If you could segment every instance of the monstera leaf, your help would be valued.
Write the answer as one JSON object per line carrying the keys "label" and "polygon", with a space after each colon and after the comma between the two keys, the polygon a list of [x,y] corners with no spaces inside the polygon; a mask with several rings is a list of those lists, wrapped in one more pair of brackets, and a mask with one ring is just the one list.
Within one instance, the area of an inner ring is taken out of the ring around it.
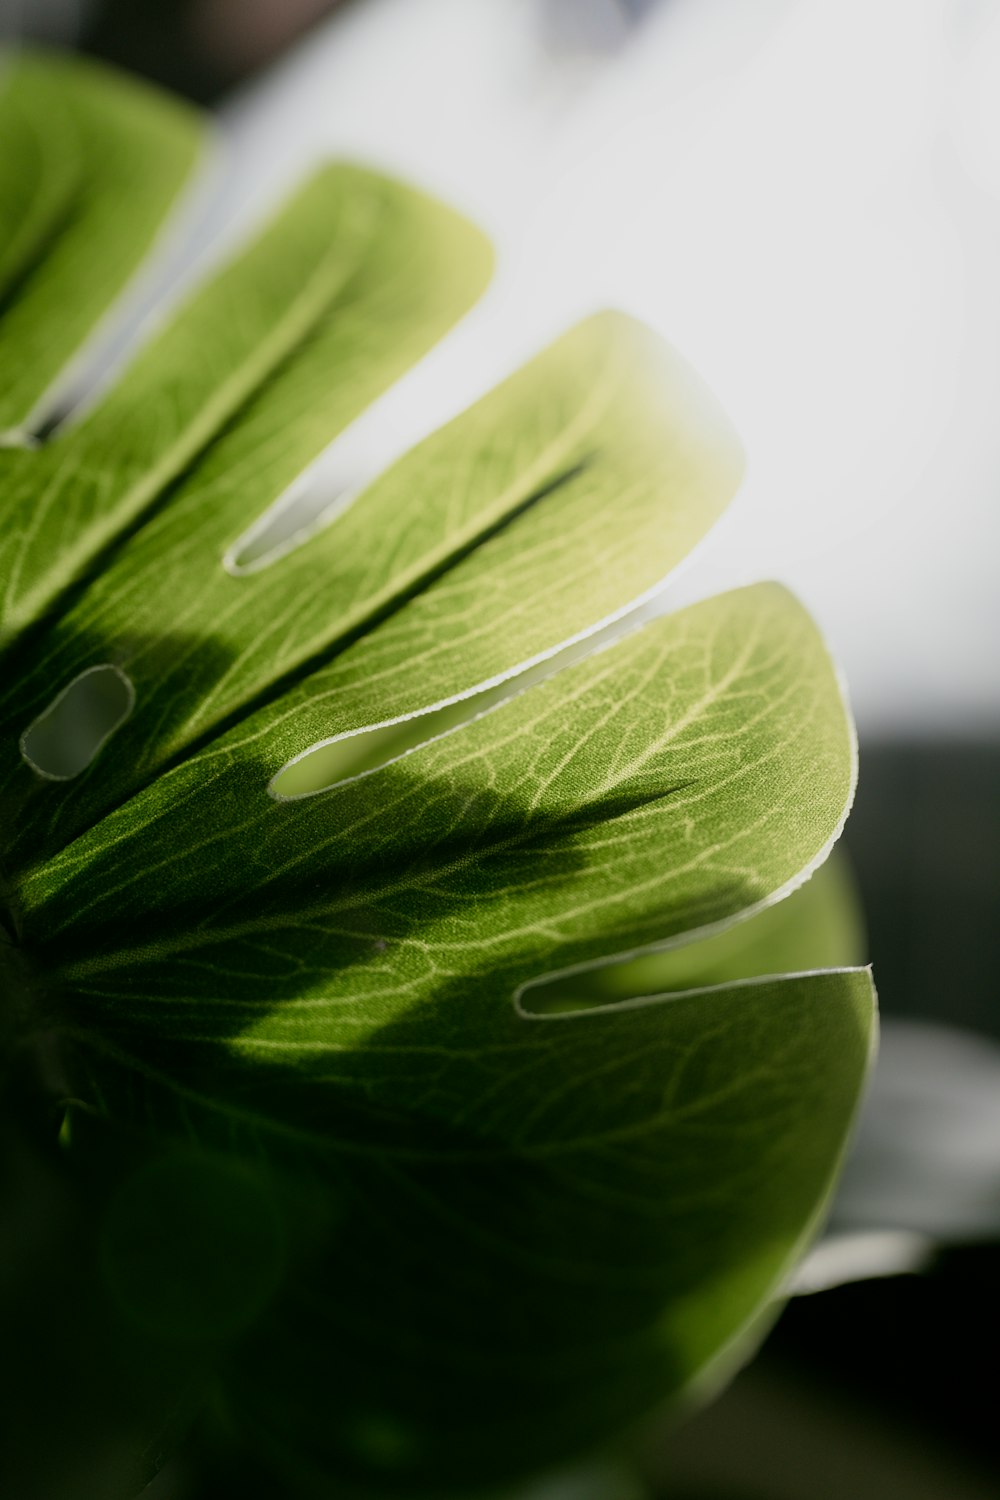
{"label": "monstera leaf", "polygon": [[[197,162],[203,127],[184,108],[115,76],[54,60],[9,61],[0,100],[2,551],[0,583],[4,1033],[9,1116],[37,1083],[32,1125],[78,1217],[60,1221],[70,1270],[25,1270],[5,1410],[47,1407],[32,1472],[117,1416],[129,1461],[80,1460],[74,1495],[127,1493],[156,1467],[172,1436],[201,1419],[229,1451],[264,1455],[287,1493],[472,1493],[611,1441],[664,1402],[691,1400],[744,1358],[827,1203],[872,1048],[873,994],[868,971],[849,965],[835,881],[800,887],[831,851],[852,797],[853,735],[831,662],[806,612],[778,585],[749,587],[660,618],[588,654],[580,643],[662,580],[716,519],[740,478],[741,453],[724,419],[688,367],[646,329],[615,313],[586,320],[318,522],[280,529],[297,475],[467,308],[485,283],[490,254],[475,229],[419,193],[352,165],[322,169],[231,262],[211,272],[99,396],[60,421],[69,376]],[[48,1343],[75,1317],[55,1378]]]}

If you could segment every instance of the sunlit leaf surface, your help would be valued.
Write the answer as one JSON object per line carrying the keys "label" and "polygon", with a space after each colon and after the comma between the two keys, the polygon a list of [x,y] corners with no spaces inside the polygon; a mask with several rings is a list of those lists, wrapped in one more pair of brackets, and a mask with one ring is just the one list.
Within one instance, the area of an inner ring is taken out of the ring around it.
{"label": "sunlit leaf surface", "polygon": [[[7,927],[2,966],[16,1046],[44,1041],[51,1094],[62,1103],[62,1169],[86,1177],[113,1140],[116,1164],[82,1239],[109,1348],[142,1348],[154,1431],[206,1399],[221,1429],[313,1493],[341,1481],[390,1493],[470,1493],[612,1440],[663,1402],[711,1385],[747,1350],[827,1203],[872,1048],[873,995],[848,894],[835,871],[802,885],[831,851],[854,791],[854,739],[832,665],[806,612],[778,585],[750,587],[691,607],[563,664],[559,654],[650,592],[711,526],[739,481],[740,449],[712,399],[679,358],[643,327],[612,313],[582,322],[305,535],[258,547],[263,516],[330,441],[460,316],[484,285],[490,254],[475,229],[418,192],[351,165],[326,167],[158,329],[84,417],[29,445],[32,414],[140,260],[194,160],[200,128],[176,105],[93,70],[30,58],[7,73],[0,122],[17,155],[0,165],[3,413],[0,758]],[[285,780],[309,749],[394,724],[353,769]],[[92,1380],[113,1392],[132,1356],[109,1355]]]}

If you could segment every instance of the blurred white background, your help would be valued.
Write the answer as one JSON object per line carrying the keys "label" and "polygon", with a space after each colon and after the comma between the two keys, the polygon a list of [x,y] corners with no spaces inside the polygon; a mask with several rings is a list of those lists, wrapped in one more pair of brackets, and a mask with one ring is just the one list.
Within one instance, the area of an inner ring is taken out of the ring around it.
{"label": "blurred white background", "polygon": [[991,0],[669,0],[643,6],[616,0],[368,0],[336,15],[223,113],[233,155],[228,208],[238,226],[320,157],[341,153],[399,172],[467,209],[497,241],[497,279],[483,306],[337,449],[332,463],[364,472],[460,406],[566,323],[600,305],[618,305],[651,323],[684,353],[721,397],[748,448],[748,477],[737,502],[666,596],[670,605],[764,575],[788,582],[815,611],[846,674],[862,734],[984,732],[1000,721],[1000,606],[993,572],[1000,525],[1000,8]]}

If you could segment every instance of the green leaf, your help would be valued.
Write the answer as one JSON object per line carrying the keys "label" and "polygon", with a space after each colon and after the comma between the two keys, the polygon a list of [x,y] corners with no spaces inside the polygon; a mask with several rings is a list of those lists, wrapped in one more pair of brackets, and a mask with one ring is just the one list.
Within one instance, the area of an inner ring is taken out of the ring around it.
{"label": "green leaf", "polygon": [[[372,360],[374,309],[356,308],[349,309],[360,351],[352,369],[339,321],[331,326],[349,381],[328,386],[329,350],[295,381],[284,411],[273,383],[257,409],[219,441],[149,524],[68,614],[0,704],[12,737],[44,710],[54,687],[109,658],[131,677],[136,707],[116,744],[116,762],[78,783],[58,805],[42,805],[14,756],[7,759],[5,788],[27,805],[20,836],[34,858],[50,845],[42,820],[55,817],[62,842],[147,781],[172,758],[340,647],[331,663],[282,700],[284,759],[320,739],[412,714],[507,676],[623,610],[679,563],[724,507],[740,473],[739,451],[716,406],[686,366],[649,332],[621,316],[605,314],[578,326],[497,390],[404,457],[308,544],[263,571],[233,578],[220,561],[244,524],[282,490],[316,449],[318,406],[311,382],[334,403],[359,399],[358,360]],[[160,405],[128,379],[123,397],[152,412]],[[295,449],[296,426],[305,423],[310,447]],[[103,439],[109,449],[122,419],[116,412]],[[398,249],[413,288],[413,253]],[[379,310],[378,341],[392,334]],[[325,203],[321,182],[307,204]],[[413,245],[413,226],[393,245]],[[280,245],[284,223],[271,232]]]}
{"label": "green leaf", "polygon": [[[264,921],[273,945],[287,926],[295,948],[295,990],[308,993],[307,959],[314,945],[321,955],[314,982],[350,994],[358,983],[357,960],[372,959],[372,938],[390,946],[409,934],[417,920],[431,975],[454,977],[428,951],[428,928],[443,924],[442,941],[464,979],[511,987],[500,961],[514,962],[516,985],[558,953],[565,964],[707,928],[747,913],[789,889],[825,855],[840,829],[853,789],[853,744],[836,679],[817,632],[799,605],[779,586],[759,584],[662,618],[405,758],[319,795],[281,803],[269,796],[266,781],[285,751],[288,720],[280,700],[153,783],[24,882],[22,922],[59,940],[59,970],[84,984],[73,951],[99,934],[100,955],[85,962],[106,971],[115,999],[108,1023],[126,1024],[120,995],[184,981],[165,956],[244,941],[247,903],[260,903],[246,938]],[[468,950],[451,938],[452,904],[475,896]],[[242,990],[250,1020],[259,1008],[250,991],[257,981],[268,995],[276,979],[270,966]],[[303,891],[318,890],[316,922],[333,921],[310,934]],[[177,840],[178,818],[198,831],[196,850]],[[351,912],[364,913],[355,953]],[[148,947],[141,941],[143,920],[156,930]],[[314,722],[307,711],[297,719],[311,735]],[[379,948],[375,972],[392,963]]]}
{"label": "green leaf", "polygon": [[[665,618],[399,762],[316,797],[278,804],[266,794],[267,730],[237,731],[141,793],[26,883],[25,921],[55,945],[47,984],[72,996],[72,1034],[107,1107],[153,1125],[177,1116],[208,1140],[235,1132],[315,1152],[323,1190],[389,1239],[381,1255],[367,1227],[331,1248],[333,1282],[372,1288],[360,1327],[326,1291],[310,1315],[346,1358],[353,1391],[369,1348],[398,1373],[380,1410],[420,1442],[395,1461],[468,1481],[486,1410],[523,1460],[556,1457],[581,1436],[599,1437],[688,1383],[774,1292],[823,1204],[865,1069],[871,1021],[871,984],[865,971],[775,981],[569,1018],[531,1019],[515,997],[545,971],[727,922],[782,893],[833,841],[852,789],[853,751],[836,681],[812,625],[784,590],[761,585]],[[348,1468],[376,1399],[337,1389],[344,1427],[321,1437],[299,1403],[299,1443]],[[374,1288],[395,1280],[430,1299],[405,1317],[397,1298]],[[196,846],[175,838],[180,812],[199,832]],[[497,1278],[523,1312],[495,1309]],[[433,1329],[447,1330],[446,1353],[435,1353]]]}
{"label": "green leaf", "polygon": [[[330,440],[460,315],[484,282],[488,255],[478,234],[442,206],[365,170],[335,165],[318,174],[241,254],[194,292],[93,409],[36,450],[5,450],[0,794],[8,928],[2,971],[17,1045],[36,1044],[62,1089],[66,1162],[87,1183],[123,1131],[121,1180],[93,1210],[88,1264],[119,1324],[189,1401],[211,1380],[216,1418],[290,1485],[466,1495],[613,1440],[643,1415],[717,1382],[750,1347],[827,1204],[871,1054],[875,1002],[845,887],[820,867],[840,832],[855,787],[854,735],[826,649],[804,610],[777,584],[742,589],[662,618],[588,654],[580,642],[654,588],[711,526],[740,476],[739,448],[716,404],[680,359],[645,329],[614,313],[588,319],[395,464],[309,538],[262,567],[238,567],[246,537]],[[24,176],[4,170],[0,202],[29,212],[7,255],[13,310],[37,296],[27,262],[59,234],[61,176],[23,146]],[[289,761],[387,724],[421,745],[312,795],[284,796]],[[63,70],[32,62],[18,84],[24,118],[40,119]],[[115,226],[82,216],[78,252],[87,267]],[[89,698],[77,741],[60,727],[97,682],[118,707]],[[54,319],[53,291],[31,315]]]}
{"label": "green leaf", "polygon": [[[4,470],[8,534],[0,577],[0,624],[9,637],[52,606],[187,468],[222,429],[227,429],[168,516],[180,544],[173,556],[155,529],[157,603],[174,615],[183,598],[196,599],[200,583],[191,555],[225,579],[212,538],[245,520],[279,493],[343,426],[413,362],[475,298],[484,280],[489,263],[481,238],[446,209],[361,169],[335,165],[316,175],[261,237],[192,296],[173,322],[154,340],[92,414],[37,453],[8,453]],[[117,623],[142,628],[129,607],[135,595],[120,596]],[[176,593],[178,569],[186,581],[180,601]],[[203,518],[203,527],[190,526],[192,510]],[[338,380],[330,380],[331,360],[337,360]],[[58,552],[50,544],[54,529],[61,539]],[[266,387],[266,401],[253,400]]]}
{"label": "green leaf", "polygon": [[29,55],[11,61],[0,76],[0,138],[4,142],[0,175],[0,367],[5,372],[0,394],[0,431],[30,426],[37,406],[142,260],[199,154],[204,134],[196,113],[178,102],[100,66]]}
{"label": "green leaf", "polygon": [[[762,1321],[824,1211],[871,1051],[872,995],[866,970],[767,980],[645,1001],[628,1008],[511,1024],[470,1048],[467,1027],[455,1029],[458,987],[447,987],[423,1015],[420,1042],[406,1026],[389,1026],[355,1052],[304,1045],[257,1079],[243,1072],[243,1113],[309,1111],[308,1131],[325,1133],[328,1147],[288,1158],[303,1179],[311,1163],[312,1217],[333,1220],[322,1247],[223,1373],[230,1419],[242,1439],[328,1473],[372,1477],[401,1488],[436,1485],[466,1495],[490,1480],[602,1443],[665,1401],[717,1383],[760,1337]],[[202,1084],[234,1092],[234,1067],[261,1047],[262,1037],[233,1054],[203,1047]],[[121,1110],[127,1085],[107,1058],[94,1061],[94,1079]],[[182,1118],[205,1141],[210,1131],[192,1088]],[[163,1130],[167,1107],[149,1079],[143,1091]]]}

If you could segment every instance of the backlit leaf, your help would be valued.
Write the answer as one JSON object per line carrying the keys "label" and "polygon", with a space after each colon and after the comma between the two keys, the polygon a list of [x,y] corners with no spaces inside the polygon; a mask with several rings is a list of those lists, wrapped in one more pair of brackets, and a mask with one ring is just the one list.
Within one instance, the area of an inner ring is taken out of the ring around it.
{"label": "backlit leaf", "polygon": [[[157,1373],[129,1406],[129,1433],[145,1427],[147,1447],[116,1472],[146,1475],[161,1436],[206,1401],[218,1429],[271,1464],[276,1492],[471,1495],[611,1442],[660,1405],[708,1391],[752,1348],[825,1210],[872,1052],[874,997],[846,887],[822,866],[843,825],[856,782],[853,731],[826,649],[804,609],[779,585],[763,584],[702,602],[589,651],[580,643],[654,589],[709,529],[739,482],[740,448],[713,400],[685,363],[649,331],[613,312],[586,319],[313,527],[268,555],[269,510],[336,436],[458,318],[484,285],[490,254],[478,233],[444,206],[358,166],[325,167],[152,335],[86,414],[27,447],[24,427],[143,253],[193,159],[199,132],[187,112],[91,70],[31,58],[12,67],[0,107],[17,159],[0,164],[4,417],[0,768],[5,937],[0,954],[11,1072],[33,1055],[61,1109],[62,1168],[80,1189],[80,1319],[64,1339],[108,1344],[76,1400],[88,1434],[123,1402],[131,1363]],[[311,750],[379,729],[357,770],[288,779]]]}

